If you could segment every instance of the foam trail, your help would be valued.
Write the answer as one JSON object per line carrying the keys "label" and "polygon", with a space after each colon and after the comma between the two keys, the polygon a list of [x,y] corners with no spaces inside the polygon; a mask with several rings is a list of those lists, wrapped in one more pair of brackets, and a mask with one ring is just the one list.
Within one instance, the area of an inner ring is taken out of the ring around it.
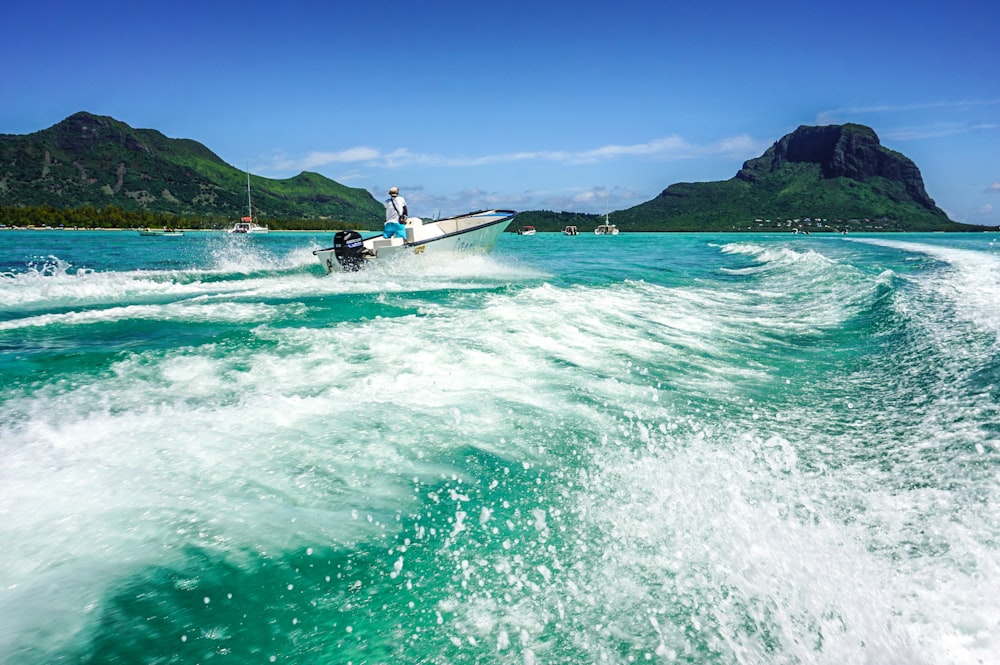
{"label": "foam trail", "polygon": [[928,282],[926,288],[933,290],[937,295],[952,302],[957,315],[979,328],[992,331],[1000,342],[1000,256],[995,252],[987,252],[951,247],[941,247],[929,244],[881,239],[870,239],[857,241],[880,246],[900,249],[908,252],[923,254],[947,263],[951,268],[948,279]]}
{"label": "foam trail", "polygon": [[[1,367],[5,381],[0,406],[0,648],[15,664],[98,659],[121,662],[322,660],[388,662],[980,663],[996,655],[998,493],[995,309],[962,310],[966,294],[990,289],[991,255],[932,257],[920,250],[854,242],[735,236],[648,238],[623,233],[610,253],[605,239],[536,236],[526,249],[445,264],[415,259],[327,277],[301,243],[276,236],[168,269],[74,273],[70,268],[5,276]],[[979,283],[961,267],[978,262]]]}

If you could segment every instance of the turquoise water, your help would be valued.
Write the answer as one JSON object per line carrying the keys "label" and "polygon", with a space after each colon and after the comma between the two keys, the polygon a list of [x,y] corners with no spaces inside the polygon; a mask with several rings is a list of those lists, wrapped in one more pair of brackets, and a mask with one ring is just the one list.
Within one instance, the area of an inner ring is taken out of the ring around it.
{"label": "turquoise water", "polygon": [[330,244],[330,235],[281,233],[239,238],[216,232],[155,239],[128,232],[0,231],[0,651],[4,663],[427,663],[972,664],[1000,662],[1000,482],[1000,233],[827,236],[693,234],[504,235],[493,254],[437,264],[427,255],[353,274],[324,275],[310,250]]}

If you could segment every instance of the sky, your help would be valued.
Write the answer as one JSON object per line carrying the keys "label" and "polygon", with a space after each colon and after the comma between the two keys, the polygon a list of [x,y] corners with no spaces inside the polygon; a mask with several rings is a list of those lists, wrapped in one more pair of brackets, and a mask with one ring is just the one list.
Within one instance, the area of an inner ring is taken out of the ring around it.
{"label": "sky", "polygon": [[489,208],[604,213],[651,200],[672,183],[724,180],[797,126],[860,123],[875,129],[882,144],[911,158],[920,168],[928,194],[955,222],[1000,225],[1000,4],[990,2],[903,0],[816,2],[783,0],[560,2],[542,0],[385,2],[380,0],[264,3],[221,1],[36,0],[12,3],[4,10],[5,34],[0,43],[0,134],[27,134],[50,127],[79,110],[112,117],[136,128],[155,129],[170,137],[198,140],[232,166],[280,180],[310,170],[383,199],[389,186],[399,186],[413,216],[433,217]]}

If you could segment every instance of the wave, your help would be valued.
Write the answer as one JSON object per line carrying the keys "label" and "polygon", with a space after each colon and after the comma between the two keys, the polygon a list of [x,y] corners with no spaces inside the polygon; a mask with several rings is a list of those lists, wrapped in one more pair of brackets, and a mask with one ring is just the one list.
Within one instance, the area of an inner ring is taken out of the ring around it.
{"label": "wave", "polygon": [[736,268],[722,268],[722,272],[739,277],[743,286],[739,293],[750,294],[744,308],[749,318],[762,323],[771,320],[774,335],[795,335],[799,333],[817,333],[868,324],[884,316],[886,308],[899,284],[898,276],[891,268],[871,272],[845,258],[840,258],[821,252],[829,246],[805,249],[768,246],[743,242],[724,245],[720,250],[727,255],[749,257],[749,265]]}
{"label": "wave", "polygon": [[69,263],[53,257],[24,271],[0,276],[0,311],[101,305],[123,302],[169,300],[202,296],[268,298],[312,297],[321,295],[479,288],[527,278],[541,278],[545,274],[508,262],[498,261],[490,257],[466,257],[452,262],[436,263],[416,257],[384,263],[361,272],[325,275],[308,248],[294,250],[282,257],[269,256],[250,247],[236,255],[219,249],[213,266],[206,268],[153,271],[148,270],[100,272],[75,268]]}
{"label": "wave", "polygon": [[[93,310],[44,314],[0,322],[0,332],[32,327],[103,324],[126,320],[165,321],[191,321],[261,322],[277,318],[278,308],[262,304],[234,303],[209,304],[185,302],[162,305],[134,305]],[[304,308],[298,307],[297,312],[301,314]]]}
{"label": "wave", "polygon": [[[52,276],[55,280],[104,279],[109,306],[20,313],[6,322],[12,337],[32,328],[84,328],[76,339],[92,336],[103,322],[150,320],[165,338],[184,340],[169,347],[113,347],[94,359],[78,346],[3,394],[0,539],[5,546],[0,648],[34,662],[112,653],[124,661],[229,655],[234,662],[318,654],[361,660],[537,661],[838,662],[975,662],[996,649],[989,632],[999,590],[986,574],[995,563],[996,511],[990,510],[998,459],[988,375],[972,381],[992,348],[972,318],[949,338],[976,341],[948,351],[935,336],[938,308],[956,288],[951,268],[908,271],[905,261],[855,256],[853,243],[781,248],[743,242],[718,244],[724,266],[658,284],[617,267],[601,284],[558,280],[559,268],[506,256],[477,257],[447,265],[411,260],[351,274],[322,275],[303,249],[282,265],[238,261],[220,280],[192,271]],[[194,341],[182,333],[202,320],[232,323]],[[145,291],[144,278],[168,291],[161,303]]]}
{"label": "wave", "polygon": [[[925,255],[947,264],[948,269],[937,273],[935,279],[921,279],[921,288],[932,294],[935,299],[949,302],[954,315],[980,329],[990,331],[1000,343],[1000,255],[995,251],[986,251],[886,239],[858,239],[857,242],[898,249],[911,253]],[[945,321],[939,325],[947,325]]]}

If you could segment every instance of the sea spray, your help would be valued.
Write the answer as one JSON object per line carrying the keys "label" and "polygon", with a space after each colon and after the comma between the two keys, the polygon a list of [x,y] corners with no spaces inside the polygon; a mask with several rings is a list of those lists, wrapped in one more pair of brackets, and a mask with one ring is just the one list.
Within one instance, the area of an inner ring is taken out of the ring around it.
{"label": "sea spray", "polygon": [[[0,647],[12,663],[115,662],[403,662],[974,663],[995,660],[996,570],[997,371],[995,250],[988,240],[952,235],[864,237],[623,233],[614,238],[537,234],[529,250],[518,236],[504,236],[493,255],[450,263],[413,260],[358,273],[327,276],[310,255],[324,236],[276,233],[244,241],[193,233],[170,252],[143,237],[53,234],[77,239],[48,252],[35,233],[21,255],[15,242],[3,246],[1,279],[0,508]],[[51,256],[46,269],[30,266],[30,256]]]}

